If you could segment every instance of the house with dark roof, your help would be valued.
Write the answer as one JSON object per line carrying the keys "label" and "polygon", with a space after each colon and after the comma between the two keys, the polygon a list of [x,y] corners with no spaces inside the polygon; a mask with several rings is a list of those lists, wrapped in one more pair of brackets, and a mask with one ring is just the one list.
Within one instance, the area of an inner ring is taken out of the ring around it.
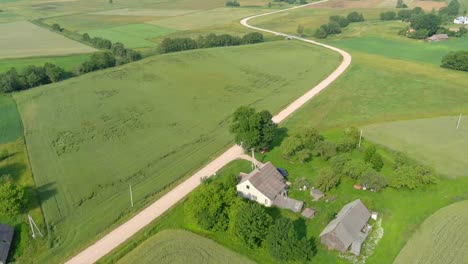
{"label": "house with dark roof", "polygon": [[239,182],[236,187],[238,194],[242,197],[259,203],[268,207],[275,206],[291,210],[295,212],[300,212],[303,206],[303,202],[298,200],[292,199],[287,196],[287,189],[288,187],[283,176],[278,171],[276,167],[270,162],[261,165],[248,174],[244,173],[240,173],[239,178]]}
{"label": "house with dark roof", "polygon": [[14,232],[14,228],[10,226],[2,224],[0,224],[0,264],[6,264],[7,259],[12,241]]}
{"label": "house with dark roof", "polygon": [[335,219],[330,222],[325,229],[321,232],[320,237],[321,243],[327,246],[330,250],[334,249],[343,253],[349,249],[354,254],[359,256],[362,244],[372,229],[368,224],[368,220],[370,219],[371,215],[370,211],[365,206],[360,199],[359,199],[345,205],[340,211]]}

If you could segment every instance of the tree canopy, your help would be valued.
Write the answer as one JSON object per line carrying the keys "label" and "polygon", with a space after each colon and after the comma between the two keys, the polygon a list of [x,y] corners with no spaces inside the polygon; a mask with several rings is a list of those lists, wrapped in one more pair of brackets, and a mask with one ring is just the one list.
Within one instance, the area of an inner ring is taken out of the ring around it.
{"label": "tree canopy", "polygon": [[237,109],[233,115],[233,120],[229,130],[235,137],[235,142],[241,145],[245,150],[249,150],[253,148],[258,150],[267,148],[273,140],[277,132],[277,124],[273,123],[271,113],[267,111],[256,112],[254,108],[243,106]]}
{"label": "tree canopy", "polygon": [[463,71],[468,71],[468,51],[453,51],[444,56],[441,63],[441,67],[446,68]]}
{"label": "tree canopy", "polygon": [[251,248],[255,248],[260,246],[264,240],[268,233],[268,231],[272,221],[271,217],[267,214],[264,208],[258,203],[248,202],[249,203],[244,203],[238,207],[237,211],[233,220],[233,232],[236,237],[243,243],[244,243]]}
{"label": "tree canopy", "polygon": [[20,213],[22,208],[24,204],[24,193],[23,189],[18,186],[10,181],[8,176],[2,176],[1,178],[5,179],[0,184],[0,215],[10,216],[15,216]]}

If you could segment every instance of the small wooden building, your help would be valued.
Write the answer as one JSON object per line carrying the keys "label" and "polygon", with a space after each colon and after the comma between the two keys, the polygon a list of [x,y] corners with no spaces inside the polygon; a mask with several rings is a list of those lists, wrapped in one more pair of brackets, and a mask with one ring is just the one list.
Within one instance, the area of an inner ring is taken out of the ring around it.
{"label": "small wooden building", "polygon": [[313,201],[317,201],[324,197],[324,193],[318,189],[311,189],[310,193],[313,198]]}
{"label": "small wooden building", "polygon": [[446,34],[436,34],[432,36],[427,38],[426,41],[431,42],[435,42],[449,39],[449,36]]}
{"label": "small wooden building", "polygon": [[8,225],[0,224],[0,264],[6,264],[9,252],[13,237],[14,232],[14,228]]}
{"label": "small wooden building", "polygon": [[310,208],[306,208],[306,210],[305,208],[301,215],[306,218],[311,219],[315,217],[316,213],[316,211]]}

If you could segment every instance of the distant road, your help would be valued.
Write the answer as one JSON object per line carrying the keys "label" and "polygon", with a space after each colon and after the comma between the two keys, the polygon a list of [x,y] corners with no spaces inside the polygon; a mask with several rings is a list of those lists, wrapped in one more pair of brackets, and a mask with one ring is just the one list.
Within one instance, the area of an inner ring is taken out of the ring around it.
{"label": "distant road", "polygon": [[[208,177],[214,174],[223,167],[234,160],[244,158],[242,149],[239,145],[234,145],[218,157],[156,201],[127,221],[66,262],[69,264],[83,264],[94,263],[117,247],[160,216],[185,197],[192,191],[199,186],[203,177]],[[322,1],[257,15],[242,19],[240,22],[243,26],[260,31],[266,32],[317,45],[340,53],[343,59],[338,68],[325,79],[306,93],[293,102],[278,114],[271,119],[275,122],[278,123],[284,120],[316,95],[327,87],[343,73],[351,63],[351,56],[343,50],[311,40],[266,29],[255,27],[248,24],[249,20],[255,18],[292,10],[328,1],[329,0]]]}

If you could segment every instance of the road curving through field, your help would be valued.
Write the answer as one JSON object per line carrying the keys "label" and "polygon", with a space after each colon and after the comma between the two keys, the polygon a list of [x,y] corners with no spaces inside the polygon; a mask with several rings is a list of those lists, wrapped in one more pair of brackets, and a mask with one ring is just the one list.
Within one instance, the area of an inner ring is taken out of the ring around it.
{"label": "road curving through field", "polygon": [[[204,167],[156,201],[141,211],[126,222],[116,228],[87,248],[67,261],[68,264],[81,264],[94,263],[117,247],[160,216],[185,197],[192,191],[199,186],[203,177],[208,177],[214,174],[223,167],[232,161],[243,158],[243,151],[240,146],[234,145]],[[328,1],[327,0],[312,3],[244,18],[239,22],[244,26],[256,30],[282,36],[295,40],[302,41],[328,49],[339,53],[343,59],[338,68],[322,81],[303,95],[289,105],[272,118],[274,122],[279,123],[284,120],[319,93],[326,88],[343,73],[351,63],[351,55],[341,49],[304,38],[253,26],[248,24],[249,20],[255,18],[288,11]]]}

